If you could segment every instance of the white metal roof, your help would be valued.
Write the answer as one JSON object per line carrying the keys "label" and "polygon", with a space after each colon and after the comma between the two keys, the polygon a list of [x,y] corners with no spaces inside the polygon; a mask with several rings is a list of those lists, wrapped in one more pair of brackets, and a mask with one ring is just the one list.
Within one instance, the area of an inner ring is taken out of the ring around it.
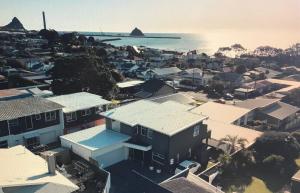
{"label": "white metal roof", "polygon": [[62,175],[57,171],[55,175],[48,174],[48,168],[47,163],[44,159],[37,155],[35,155],[24,147],[22,146],[17,146],[7,149],[0,149],[0,187],[15,187],[24,186],[24,187],[32,185],[37,186],[45,186],[48,184],[54,184],[65,188],[61,188],[59,192],[62,193],[69,193],[74,191],[78,189],[78,187]]}
{"label": "white metal roof", "polygon": [[104,116],[111,119],[116,120],[129,125],[132,126],[140,125],[170,136],[175,134],[189,127],[202,121],[208,117],[193,113],[188,110],[192,107],[185,105],[172,101],[168,101],[160,104],[152,101],[145,100],[141,100],[111,110],[101,114]]}
{"label": "white metal roof", "polygon": [[66,140],[80,145],[92,151],[93,151],[107,147],[117,143],[121,143],[126,141],[130,139],[130,136],[116,132],[109,130],[107,130],[105,125],[101,125],[73,133],[59,137]]}
{"label": "white metal roof", "polygon": [[86,109],[98,106],[107,105],[105,104],[110,104],[111,102],[104,99],[100,96],[93,94],[85,92],[78,92],[78,93],[63,95],[54,97],[46,98],[49,100],[57,103],[64,106],[63,111],[65,113],[74,112],[80,110]]}
{"label": "white metal roof", "polygon": [[144,84],[144,81],[138,80],[131,80],[129,81],[117,83],[117,86],[120,88],[124,88],[131,87],[142,84],[143,82]]}
{"label": "white metal roof", "polygon": [[207,102],[202,105],[191,110],[194,113],[201,114],[209,117],[210,120],[214,120],[219,121],[225,123],[232,123],[240,118],[250,112],[250,110],[245,108],[242,108],[231,105],[222,104],[214,102]]}
{"label": "white metal roof", "polygon": [[208,130],[211,130],[211,139],[218,141],[227,136],[227,135],[234,136],[238,136],[239,138],[243,138],[247,139],[248,143],[247,145],[253,144],[256,140],[256,138],[262,135],[262,132],[257,131],[252,129],[250,129],[243,127],[231,124],[224,123],[216,121],[210,120],[210,119],[203,122],[207,124]]}

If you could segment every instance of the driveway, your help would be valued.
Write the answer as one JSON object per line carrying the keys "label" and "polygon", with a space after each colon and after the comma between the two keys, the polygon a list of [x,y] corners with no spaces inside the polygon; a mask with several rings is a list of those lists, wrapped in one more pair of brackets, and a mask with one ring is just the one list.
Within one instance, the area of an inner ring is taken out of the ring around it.
{"label": "driveway", "polygon": [[[169,192],[157,184],[157,181],[164,180],[162,179],[167,179],[170,175],[165,174],[149,175],[143,171],[147,171],[145,166],[145,170],[141,169],[143,168],[139,162],[137,162],[126,160],[128,161],[123,161],[119,163],[105,169],[107,171],[111,173],[111,186],[110,193],[165,193]],[[156,175],[157,177],[152,178]]]}

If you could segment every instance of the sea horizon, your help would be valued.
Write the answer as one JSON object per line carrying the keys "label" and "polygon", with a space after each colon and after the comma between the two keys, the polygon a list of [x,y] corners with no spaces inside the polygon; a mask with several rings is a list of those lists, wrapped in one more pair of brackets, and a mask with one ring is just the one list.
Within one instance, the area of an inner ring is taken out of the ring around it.
{"label": "sea horizon", "polygon": [[[127,45],[136,46],[142,46],[159,49],[172,50],[176,51],[187,52],[191,50],[197,50],[200,52],[204,52],[208,54],[212,54],[216,52],[220,47],[225,47],[230,46],[234,44],[240,44],[244,47],[249,50],[253,50],[258,47],[263,46],[269,46],[284,49],[288,48],[295,44],[300,42],[300,34],[298,30],[280,30],[275,32],[274,30],[246,30],[223,29],[219,30],[210,30],[201,32],[193,33],[187,33],[189,32],[181,33],[170,32],[164,33],[158,32],[144,33],[145,35],[152,36],[177,36],[182,38],[180,39],[170,39],[140,38],[124,37],[120,38],[121,40],[112,41],[106,42],[115,46],[123,46]],[[129,35],[129,32],[100,32],[78,31],[79,33],[92,34],[98,33],[99,34],[103,33],[106,34],[116,34]],[[100,40],[109,39],[108,37],[95,36],[95,38]],[[286,37],[283,39],[280,37]]]}

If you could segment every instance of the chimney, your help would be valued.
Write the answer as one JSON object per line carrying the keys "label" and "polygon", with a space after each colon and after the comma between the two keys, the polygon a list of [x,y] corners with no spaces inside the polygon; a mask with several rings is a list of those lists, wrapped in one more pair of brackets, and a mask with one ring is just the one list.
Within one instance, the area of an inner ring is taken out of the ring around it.
{"label": "chimney", "polygon": [[46,29],[46,23],[45,12],[43,11],[42,13],[43,17],[43,22],[44,28],[46,31],[47,27]]}
{"label": "chimney", "polygon": [[49,174],[55,175],[56,173],[56,163],[55,156],[52,154],[51,154],[47,156],[46,159],[48,166],[48,170]]}

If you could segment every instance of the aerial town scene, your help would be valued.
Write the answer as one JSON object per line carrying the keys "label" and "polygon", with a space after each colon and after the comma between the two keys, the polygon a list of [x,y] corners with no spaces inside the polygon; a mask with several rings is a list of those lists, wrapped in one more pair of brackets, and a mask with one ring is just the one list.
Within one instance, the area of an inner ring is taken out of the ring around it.
{"label": "aerial town scene", "polygon": [[262,1],[218,0],[154,0],[150,1],[132,0],[44,0],[0,0],[0,193],[300,193],[300,0],[266,0]]}

